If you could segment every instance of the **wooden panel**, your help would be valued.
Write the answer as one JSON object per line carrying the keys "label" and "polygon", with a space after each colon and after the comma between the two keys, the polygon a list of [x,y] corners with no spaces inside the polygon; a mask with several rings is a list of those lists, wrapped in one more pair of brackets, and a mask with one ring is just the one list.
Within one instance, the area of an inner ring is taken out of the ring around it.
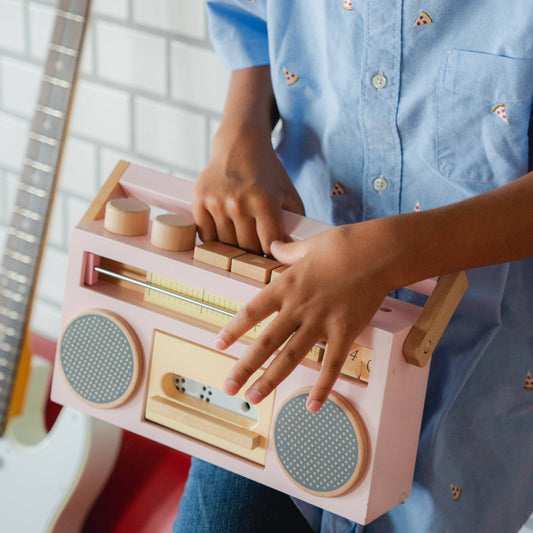
{"label": "wooden panel", "polygon": [[201,262],[229,271],[232,263],[232,259],[238,256],[246,254],[246,252],[237,248],[219,242],[209,241],[195,247],[194,255],[194,259]]}
{"label": "wooden panel", "polygon": [[270,280],[272,270],[282,265],[278,261],[253,254],[247,254],[234,258],[231,263],[231,270],[232,272],[263,283],[268,283]]}

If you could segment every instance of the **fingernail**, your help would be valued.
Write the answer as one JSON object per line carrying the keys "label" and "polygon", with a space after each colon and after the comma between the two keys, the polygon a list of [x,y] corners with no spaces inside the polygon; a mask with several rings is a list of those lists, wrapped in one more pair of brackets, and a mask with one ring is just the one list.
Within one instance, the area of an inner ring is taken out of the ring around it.
{"label": "fingernail", "polygon": [[223,351],[227,348],[227,344],[219,337],[218,337],[214,340],[213,345],[214,347],[219,350]]}
{"label": "fingernail", "polygon": [[309,412],[314,413],[318,412],[320,409],[322,404],[321,403],[321,402],[314,400],[310,401],[308,401],[306,406]]}
{"label": "fingernail", "polygon": [[223,388],[225,393],[230,395],[234,395],[239,391],[240,387],[238,383],[234,380],[230,379],[228,379],[224,381],[224,383]]}
{"label": "fingernail", "polygon": [[250,389],[245,395],[247,400],[252,404],[256,404],[260,402],[263,398],[261,394],[255,389]]}

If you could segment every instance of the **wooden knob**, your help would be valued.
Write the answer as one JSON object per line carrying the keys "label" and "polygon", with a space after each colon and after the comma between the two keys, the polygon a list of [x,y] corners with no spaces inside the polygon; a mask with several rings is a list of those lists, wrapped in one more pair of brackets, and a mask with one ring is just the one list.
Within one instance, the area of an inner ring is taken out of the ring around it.
{"label": "wooden knob", "polygon": [[185,211],[177,213],[159,215],[153,220],[151,234],[151,242],[155,247],[167,250],[176,251],[186,251],[194,248],[196,239],[196,227],[192,215]]}
{"label": "wooden knob", "polygon": [[129,236],[143,235],[148,232],[149,222],[150,207],[143,202],[132,198],[119,198],[109,201],[106,205],[104,224],[105,229],[111,232],[122,235]]}

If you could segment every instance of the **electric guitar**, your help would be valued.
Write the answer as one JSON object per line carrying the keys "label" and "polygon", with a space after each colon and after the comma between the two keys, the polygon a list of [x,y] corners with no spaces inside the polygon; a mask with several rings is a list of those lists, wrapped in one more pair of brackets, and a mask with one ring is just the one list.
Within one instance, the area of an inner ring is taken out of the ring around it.
{"label": "electric guitar", "polygon": [[75,533],[81,530],[83,522],[114,466],[121,442],[121,430],[67,407],[62,410],[50,432],[46,433],[44,421],[44,409],[47,398],[51,370],[49,361],[31,355],[28,336],[31,309],[64,146],[90,7],[90,0],[60,0],[54,29],[17,194],[0,269],[0,530],[11,533]]}

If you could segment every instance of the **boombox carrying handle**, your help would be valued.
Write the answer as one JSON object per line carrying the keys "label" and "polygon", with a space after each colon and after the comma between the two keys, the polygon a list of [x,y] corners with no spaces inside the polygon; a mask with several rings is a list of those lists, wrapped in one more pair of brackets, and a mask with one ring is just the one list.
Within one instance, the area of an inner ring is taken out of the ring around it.
{"label": "boombox carrying handle", "polygon": [[440,276],[434,289],[430,295],[418,319],[412,327],[404,341],[403,348],[404,357],[407,362],[421,368],[426,365],[468,286],[468,281],[465,272],[458,272]]}
{"label": "boombox carrying handle", "polygon": [[131,163],[121,160],[117,164],[109,177],[99,191],[80,221],[80,224],[89,223],[104,218],[105,208],[108,201],[118,198],[126,196],[119,182],[120,179],[130,164]]}
{"label": "boombox carrying handle", "polygon": [[[408,334],[403,345],[403,352],[405,360],[412,365],[422,367],[426,365],[455,310],[468,286],[468,282],[464,271],[440,276],[433,290],[429,289],[434,284],[427,280],[414,284],[408,288],[430,295],[419,317]],[[88,223],[104,217],[106,203],[113,199],[126,196],[126,192],[120,184],[120,180],[130,165],[127,161],[119,161],[110,176],[88,208],[80,223]],[[289,212],[284,212],[284,225],[293,238],[303,239],[330,226],[314,221],[311,229],[300,222],[306,218]],[[161,198],[157,180],[153,180],[148,187],[144,184],[140,185],[138,177],[133,176],[126,180],[125,188],[131,193],[137,188],[142,189],[144,193],[151,192],[157,200]],[[188,183],[179,191],[189,198],[182,198],[183,207],[189,206],[192,198],[192,184]],[[172,180],[173,178],[161,175],[161,178]]]}

